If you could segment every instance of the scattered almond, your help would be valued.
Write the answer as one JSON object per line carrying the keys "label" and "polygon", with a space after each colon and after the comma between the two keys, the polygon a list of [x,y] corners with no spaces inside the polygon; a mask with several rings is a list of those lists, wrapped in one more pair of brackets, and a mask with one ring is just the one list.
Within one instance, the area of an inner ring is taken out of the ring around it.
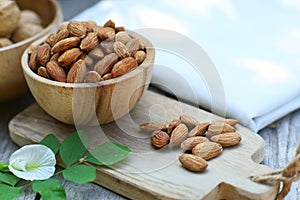
{"label": "scattered almond", "polygon": [[167,127],[167,133],[170,134],[171,134],[171,132],[182,122],[178,119],[175,119],[171,121]]}
{"label": "scattered almond", "polygon": [[194,117],[186,115],[181,115],[179,118],[181,122],[187,126],[189,128],[193,128],[197,125],[199,124],[198,119],[197,121]]}
{"label": "scattered almond", "polygon": [[204,123],[200,123],[195,126],[188,134],[188,137],[199,136],[204,135],[206,131],[207,131],[210,124],[211,123],[206,122]]}
{"label": "scattered almond", "polygon": [[158,148],[161,148],[165,146],[169,143],[169,136],[166,132],[159,130],[155,130],[157,131],[154,131],[151,138],[152,144],[154,146]]}
{"label": "scattered almond", "polygon": [[241,135],[237,132],[228,132],[230,133],[219,134],[221,135],[216,135],[210,138],[211,140],[212,141],[218,143],[224,147],[229,147],[237,145],[241,140]]}
{"label": "scattered almond", "polygon": [[190,171],[197,172],[201,172],[205,170],[208,166],[208,162],[202,158],[198,156],[196,156],[189,154],[183,154],[179,156],[179,160],[183,167],[189,170]]}
{"label": "scattered almond", "polygon": [[206,142],[209,140],[205,137],[199,136],[194,136],[196,137],[192,137],[188,138],[181,143],[181,148],[186,151],[192,150],[196,145],[200,143]]}
{"label": "scattered almond", "polygon": [[170,139],[170,144],[173,146],[177,146],[181,144],[187,137],[188,132],[188,128],[184,124],[180,124],[172,131]]}
{"label": "scattered almond", "polygon": [[221,154],[223,149],[221,145],[219,143],[211,142],[204,142],[196,145],[192,150],[192,154],[198,156],[199,156],[206,160],[209,160],[215,157],[216,157]]}
{"label": "scattered almond", "polygon": [[235,132],[235,128],[232,126],[228,124],[227,123],[214,121],[214,122],[211,123],[208,128],[207,132],[208,136],[212,137],[212,136],[228,132]]}
{"label": "scattered almond", "polygon": [[166,130],[166,125],[162,123],[156,122],[146,122],[148,123],[143,123],[139,125],[140,129],[145,130],[143,131],[151,132],[159,130]]}

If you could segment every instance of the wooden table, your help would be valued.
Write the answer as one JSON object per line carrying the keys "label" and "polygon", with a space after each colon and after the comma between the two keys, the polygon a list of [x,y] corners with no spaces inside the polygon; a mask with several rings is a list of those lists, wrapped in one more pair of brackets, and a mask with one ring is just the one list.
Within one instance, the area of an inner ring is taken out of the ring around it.
{"label": "wooden table", "polygon": [[[258,133],[264,138],[266,145],[266,152],[263,164],[275,169],[283,168],[292,158],[296,147],[300,138],[300,109],[288,115]],[[7,126],[10,119],[29,105],[34,102],[32,96],[28,94],[28,95],[21,97],[17,100],[12,101],[0,104],[0,161],[4,162],[8,162],[10,156],[18,147],[10,139]],[[64,180],[62,183],[66,190],[68,198],[73,200],[92,199],[124,199],[124,198],[104,188],[92,183],[83,185],[74,184]],[[290,193],[286,199],[291,200],[300,200],[300,182],[294,184]],[[35,198],[35,194],[28,188],[20,199],[30,200]]]}

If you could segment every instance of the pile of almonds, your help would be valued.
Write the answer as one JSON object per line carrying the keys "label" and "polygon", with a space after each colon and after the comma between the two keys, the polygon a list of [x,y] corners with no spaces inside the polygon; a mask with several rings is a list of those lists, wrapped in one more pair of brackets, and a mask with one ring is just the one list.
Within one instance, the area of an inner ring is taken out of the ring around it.
{"label": "pile of almonds", "polygon": [[102,26],[98,26],[94,21],[76,22],[63,22],[56,33],[49,35],[47,39],[41,44],[30,49],[29,67],[35,72],[42,77],[56,81],[70,83],[93,82],[97,82],[121,76],[134,69],[146,59],[146,53],[144,45],[140,39],[132,37],[128,32],[126,32],[124,27],[116,27],[113,21],[109,20]]}
{"label": "pile of almonds", "polygon": [[157,122],[149,122],[140,124],[140,128],[145,131],[152,133],[151,141],[153,146],[157,148],[162,148],[168,145],[175,147],[179,146],[186,152],[179,156],[179,160],[183,166],[190,171],[199,172],[203,171],[209,166],[207,161],[221,154],[223,150],[223,147],[231,147],[236,145],[241,141],[241,136],[234,127],[238,121],[234,119],[226,119],[209,122],[200,122],[191,116],[183,115],[176,119],[172,120],[168,125]]}
{"label": "pile of almonds", "polygon": [[31,10],[21,10],[18,6],[15,1],[7,0],[2,0],[0,3],[0,22],[1,26],[0,31],[0,48],[3,47],[8,46],[26,39],[35,35],[43,30],[42,21],[39,15],[35,12]]}

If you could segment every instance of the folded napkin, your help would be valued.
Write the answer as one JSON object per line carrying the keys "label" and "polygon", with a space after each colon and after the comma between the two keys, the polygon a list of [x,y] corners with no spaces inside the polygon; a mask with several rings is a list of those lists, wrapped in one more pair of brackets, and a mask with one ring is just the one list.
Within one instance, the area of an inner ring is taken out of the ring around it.
{"label": "folded napkin", "polygon": [[274,121],[300,107],[300,56],[300,26],[298,22],[300,15],[300,3],[296,0],[261,1],[257,0],[249,1],[227,0],[175,0],[171,1],[167,0],[138,1],[134,0],[110,1],[106,0],[100,2],[76,16],[73,20],[94,20],[101,25],[110,18],[118,24],[145,35],[154,45],[156,49],[156,58],[152,81],[155,85],[172,93],[178,98],[195,105],[199,105],[216,113],[238,119],[240,123],[248,127],[254,131],[258,131]]}

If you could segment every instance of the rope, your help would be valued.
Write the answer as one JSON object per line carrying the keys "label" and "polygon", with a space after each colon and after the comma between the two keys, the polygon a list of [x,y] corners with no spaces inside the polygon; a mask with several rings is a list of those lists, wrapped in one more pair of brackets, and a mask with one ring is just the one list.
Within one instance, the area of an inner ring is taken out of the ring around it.
{"label": "rope", "polygon": [[295,156],[291,162],[283,169],[279,170],[276,170],[270,173],[260,175],[252,176],[250,177],[250,181],[251,180],[258,183],[266,184],[274,186],[278,186],[278,191],[275,200],[283,200],[285,196],[289,193],[290,189],[291,189],[292,183],[298,181],[300,178],[300,140],[299,143],[297,147]]}

